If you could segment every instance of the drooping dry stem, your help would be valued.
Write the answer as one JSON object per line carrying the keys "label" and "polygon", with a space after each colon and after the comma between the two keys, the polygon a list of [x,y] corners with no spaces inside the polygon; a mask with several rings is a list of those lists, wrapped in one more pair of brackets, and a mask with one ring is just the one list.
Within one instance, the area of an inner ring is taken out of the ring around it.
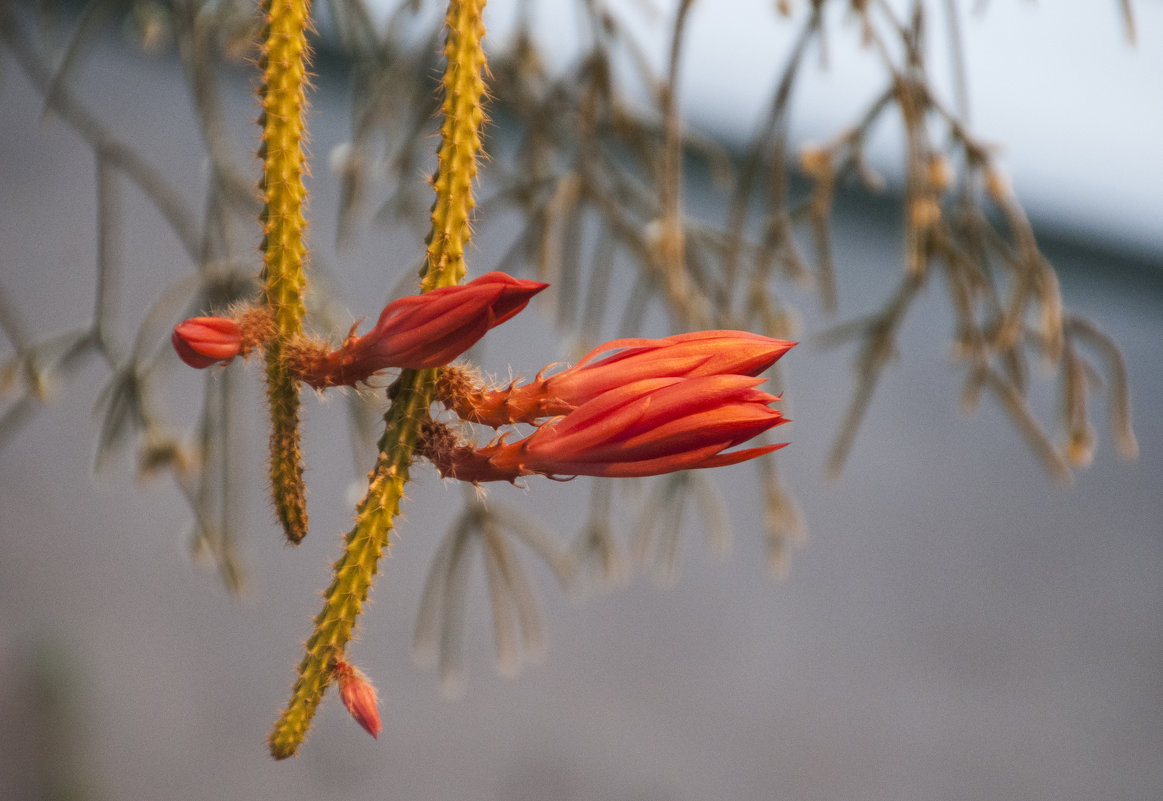
{"label": "drooping dry stem", "polygon": [[25,30],[17,25],[8,8],[0,9],[0,38],[16,62],[45,98],[45,104],[63,119],[109,165],[114,167],[136,185],[162,216],[189,256],[196,259],[198,252],[198,237],[195,212],[189,208],[183,195],[167,182],[167,176],[157,169],[103,124],[94,112],[77,98],[67,85],[54,82],[53,74],[32,43],[34,38]]}
{"label": "drooping dry stem", "polygon": [[265,0],[266,25],[260,63],[263,70],[260,156],[263,161],[262,189],[264,203],[262,248],[264,256],[263,279],[266,302],[274,316],[277,332],[267,349],[268,404],[271,423],[270,448],[270,478],[274,506],[289,542],[300,542],[308,529],[299,427],[299,385],[284,363],[283,352],[287,340],[301,333],[306,284],[305,267],[306,258],[304,206],[306,195],[303,179],[306,168],[304,149],[308,47],[306,35],[310,25],[310,0]]}
{"label": "drooping dry stem", "polygon": [[[344,552],[334,567],[334,580],[325,595],[325,604],[315,621],[315,630],[309,639],[290,701],[269,737],[270,752],[277,760],[293,755],[301,745],[330,678],[329,664],[344,653],[383,554],[390,544],[389,536],[400,506],[421,423],[432,403],[436,370],[404,370],[392,391],[392,404],[385,416],[386,430],[379,444],[379,455],[365,496],[356,509],[356,526],[348,533]],[[464,252],[471,235],[472,186],[480,149],[480,127],[483,117],[485,56],[482,48],[484,0],[450,1],[447,19],[444,116],[426,265],[422,291],[459,283],[464,274]]]}
{"label": "drooping dry stem", "polygon": [[682,217],[682,164],[683,142],[678,93],[679,68],[686,25],[693,0],[683,0],[679,5],[673,27],[667,80],[661,89],[661,111],[664,119],[665,141],[661,156],[659,188],[660,192],[660,212],[654,244],[656,253],[654,263],[658,273],[657,280],[673,308],[680,313],[682,322],[700,326],[709,325],[708,313],[687,274],[686,234]]}

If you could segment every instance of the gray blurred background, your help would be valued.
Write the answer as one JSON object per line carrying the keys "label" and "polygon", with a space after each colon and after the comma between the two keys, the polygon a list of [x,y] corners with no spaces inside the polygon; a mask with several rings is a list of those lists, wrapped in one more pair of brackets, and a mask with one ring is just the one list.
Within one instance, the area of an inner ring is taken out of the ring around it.
{"label": "gray blurred background", "polygon": [[[563,596],[549,570],[524,551],[546,621],[548,652],[513,679],[496,675],[486,594],[478,563],[469,592],[465,697],[444,699],[435,674],[411,662],[412,626],[429,562],[462,493],[421,465],[353,654],[382,691],[384,733],[371,741],[330,695],[299,758],[276,764],[267,755],[265,736],[285,699],[350,513],[359,469],[349,450],[342,403],[305,398],[312,534],[299,549],[284,547],[265,505],[264,426],[256,413],[239,432],[251,472],[238,478],[250,591],[239,601],[188,554],[189,509],[169,483],[137,484],[131,454],[118,455],[94,478],[95,402],[106,374],[92,365],[0,450],[0,793],[5,798],[165,799],[264,798],[682,801],[686,799],[1016,799],[1046,801],[1163,798],[1163,367],[1163,265],[1157,228],[1132,234],[1072,231],[1068,218],[1030,208],[1070,308],[1097,321],[1123,347],[1132,379],[1139,460],[1119,461],[1104,427],[1095,463],[1066,488],[1051,482],[996,404],[986,402],[972,419],[957,413],[960,377],[947,362],[950,313],[936,284],[914,312],[842,476],[825,481],[824,461],[851,390],[851,350],[813,348],[812,333],[883,303],[901,266],[894,200],[844,198],[835,224],[841,312],[829,320],[805,294],[803,343],[783,361],[791,444],[779,459],[810,528],[783,581],[766,573],[755,473],[744,466],[719,470],[735,537],[728,559],[715,559],[692,515],[678,585],[663,590],[645,576],[581,602]],[[40,332],[62,330],[91,314],[96,226],[93,157],[88,147],[43,105],[18,68],[0,63],[0,275],[22,314]],[[108,126],[175,177],[195,204],[207,177],[181,74],[172,59],[148,59],[112,34],[89,57],[78,91]],[[354,318],[371,313],[420,254],[415,236],[373,225],[341,253],[332,248],[337,191],[326,156],[347,138],[343,68],[323,59],[313,97],[312,245]],[[127,343],[144,306],[189,263],[152,208],[126,185],[117,298]],[[526,373],[567,354],[537,304],[492,335],[479,358],[488,371]],[[490,489],[490,501],[526,510],[550,529],[571,536],[583,522],[590,488],[581,480]],[[164,375],[172,415],[192,414],[201,379],[171,359]],[[254,107],[250,73],[240,68],[226,90],[245,154]],[[1154,199],[1153,220],[1163,207],[1157,152],[1135,195]],[[473,273],[497,268],[498,246],[485,238],[470,257]],[[1109,123],[1111,148],[1136,123],[1137,105]],[[260,403],[256,369],[239,378],[245,397]],[[1055,400],[1047,381],[1034,395],[1049,417]]]}

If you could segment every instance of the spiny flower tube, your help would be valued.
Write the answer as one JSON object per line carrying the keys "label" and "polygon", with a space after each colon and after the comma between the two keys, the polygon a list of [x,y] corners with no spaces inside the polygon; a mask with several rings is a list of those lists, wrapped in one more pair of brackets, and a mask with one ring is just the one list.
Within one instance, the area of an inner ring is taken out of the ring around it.
{"label": "spiny flower tube", "polygon": [[341,660],[337,660],[332,669],[332,675],[338,685],[338,691],[341,701],[355,720],[372,736],[377,739],[382,727],[378,709],[378,698],[376,690],[365,674],[357,668]]}
{"label": "spiny flower tube", "polygon": [[565,415],[545,423],[526,438],[508,444],[502,438],[482,449],[460,446],[444,449],[429,449],[429,455],[444,476],[473,482],[512,481],[522,475],[634,477],[734,464],[782,448],[783,444],[756,447],[730,452],[725,451],[787,421],[771,404],[780,399],[756,388],[764,379],[742,375],[712,375],[692,377],[648,378],[606,391]]}
{"label": "spiny flower tube", "polygon": [[437,388],[446,390],[441,400],[462,419],[495,427],[565,414],[607,391],[637,380],[668,377],[689,378],[714,375],[758,376],[797,343],[737,330],[709,330],[676,335],[659,339],[621,339],[606,343],[592,350],[578,364],[546,377],[547,367],[530,383],[494,391],[481,391],[466,387],[467,381],[459,381],[453,366]]}
{"label": "spiny flower tube", "polygon": [[470,348],[490,329],[508,320],[525,308],[532,297],[547,287],[545,283],[515,278],[495,270],[463,285],[445,286],[422,294],[396,299],[383,310],[374,328],[363,337],[349,336],[340,348],[331,352],[312,343],[291,343],[287,351],[292,370],[301,380],[316,388],[338,385],[353,385],[386,368],[425,369],[444,365]]}

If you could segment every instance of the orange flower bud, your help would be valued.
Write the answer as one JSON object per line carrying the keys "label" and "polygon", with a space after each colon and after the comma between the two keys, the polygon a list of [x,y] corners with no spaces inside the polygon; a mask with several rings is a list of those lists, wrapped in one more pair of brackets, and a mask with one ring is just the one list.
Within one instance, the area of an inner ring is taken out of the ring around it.
{"label": "orange flower bud", "polygon": [[564,414],[610,390],[637,381],[653,378],[687,378],[716,375],[757,376],[797,344],[744,331],[713,330],[687,333],[659,339],[624,339],[611,341],[592,350],[576,365],[546,377],[544,369],[530,384],[498,391],[470,393],[464,396],[445,399],[445,404],[463,419],[496,427],[515,422],[532,422],[540,418]]}
{"label": "orange flower bud", "polygon": [[525,308],[532,297],[547,287],[545,283],[514,278],[500,272],[490,272],[464,285],[444,287],[393,301],[384,309],[372,331],[361,337],[350,336],[339,349],[331,352],[304,352],[293,358],[293,369],[303,381],[317,388],[336,385],[353,385],[380,370],[392,367],[422,369],[445,365],[470,348],[490,329],[508,320]]}
{"label": "orange flower bud", "polygon": [[738,375],[708,375],[688,378],[650,378],[606,391],[568,414],[545,423],[529,436],[511,444],[502,439],[484,448],[458,447],[436,463],[443,476],[474,482],[513,480],[522,475],[630,477],[656,475],[680,470],[730,465],[776,450],[783,444],[723,452],[787,420],[769,405],[780,399],[756,388],[763,379]]}
{"label": "orange flower bud", "polygon": [[342,660],[337,660],[332,669],[332,675],[338,684],[338,692],[342,702],[352,716],[373,738],[377,738],[382,729],[378,708],[378,697],[375,689],[365,674],[357,668]]}
{"label": "orange flower bud", "polygon": [[200,369],[208,367],[218,362],[228,362],[241,353],[242,339],[239,324],[232,319],[217,317],[194,317],[181,322],[174,327],[171,338],[172,344],[179,357],[189,366]]}

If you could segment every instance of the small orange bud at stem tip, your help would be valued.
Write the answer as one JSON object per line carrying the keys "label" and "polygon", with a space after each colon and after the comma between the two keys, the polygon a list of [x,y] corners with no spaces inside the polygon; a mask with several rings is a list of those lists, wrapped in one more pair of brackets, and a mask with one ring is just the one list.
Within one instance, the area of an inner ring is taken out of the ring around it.
{"label": "small orange bud at stem tip", "polygon": [[378,699],[376,690],[365,674],[357,668],[342,660],[337,660],[332,669],[332,674],[338,685],[338,692],[342,702],[352,716],[373,738],[377,738],[382,729],[378,708]]}

